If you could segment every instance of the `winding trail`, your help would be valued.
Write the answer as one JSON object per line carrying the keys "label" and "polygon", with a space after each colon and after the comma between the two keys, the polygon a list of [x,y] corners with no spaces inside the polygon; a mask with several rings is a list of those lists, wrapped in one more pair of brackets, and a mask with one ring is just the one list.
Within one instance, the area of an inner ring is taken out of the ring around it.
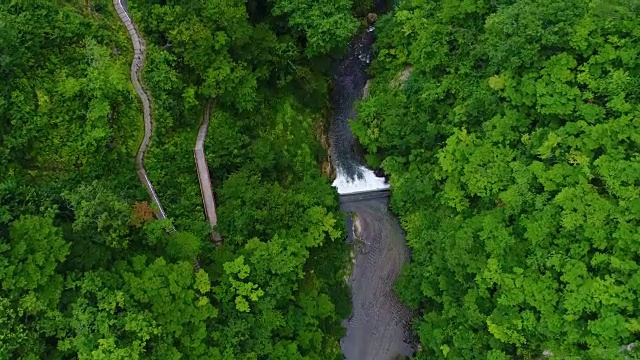
{"label": "winding trail", "polygon": [[136,160],[136,166],[139,179],[145,187],[152,201],[155,205],[154,210],[156,217],[161,220],[168,218],[154,188],[148,177],[144,164],[144,158],[150,143],[154,124],[151,117],[150,101],[148,96],[144,90],[141,81],[141,75],[146,55],[146,46],[143,38],[139,36],[134,24],[126,8],[120,0],[113,0],[113,5],[122,22],[126,27],[132,42],[134,51],[134,55],[131,66],[131,81],[143,105],[144,131],[144,136],[137,153]]}
{"label": "winding trail", "polygon": [[216,207],[212,189],[210,175],[204,151],[204,144],[207,134],[211,110],[212,102],[208,101],[204,109],[203,120],[199,130],[197,140],[194,149],[194,154],[203,203],[206,217],[210,224],[211,228],[211,233],[212,239],[216,244],[220,244],[222,240],[219,234],[215,229],[217,222],[217,218]]}

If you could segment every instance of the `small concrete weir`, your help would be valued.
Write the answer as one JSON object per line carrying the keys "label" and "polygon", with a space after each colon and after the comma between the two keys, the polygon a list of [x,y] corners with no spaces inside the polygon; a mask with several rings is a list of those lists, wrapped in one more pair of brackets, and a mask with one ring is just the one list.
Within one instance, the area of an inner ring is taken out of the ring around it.
{"label": "small concrete weir", "polygon": [[401,356],[412,356],[413,350],[409,343],[411,313],[399,300],[394,290],[395,283],[403,264],[409,260],[409,253],[400,224],[388,208],[390,189],[385,179],[377,176],[364,166],[357,150],[358,146],[348,122],[356,117],[354,102],[361,98],[367,79],[366,71],[371,59],[371,52],[374,39],[374,29],[372,25],[368,30],[358,35],[352,40],[347,56],[336,64],[334,71],[332,102],[334,113],[329,133],[331,159],[337,171],[337,177],[333,184],[340,196],[341,210],[356,215],[348,218],[349,238],[354,244],[354,262],[351,275],[348,280],[351,292],[352,315],[343,322],[348,334],[341,340],[341,347],[346,360],[393,360]]}
{"label": "small concrete weir", "polygon": [[382,201],[387,201],[390,196],[390,189],[382,189],[380,190],[376,190],[357,192],[344,194],[340,195],[340,204],[341,210],[346,211],[350,211],[351,206],[349,205],[352,204],[362,202],[375,199],[385,199]]}

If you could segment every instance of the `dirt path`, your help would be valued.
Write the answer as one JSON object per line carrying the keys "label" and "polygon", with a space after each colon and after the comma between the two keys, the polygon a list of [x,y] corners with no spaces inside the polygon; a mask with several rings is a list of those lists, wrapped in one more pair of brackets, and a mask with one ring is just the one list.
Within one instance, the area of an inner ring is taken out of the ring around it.
{"label": "dirt path", "polygon": [[144,136],[136,156],[136,166],[138,175],[140,180],[145,187],[151,199],[155,206],[154,212],[158,219],[166,219],[166,214],[155,190],[148,177],[144,164],[144,158],[150,143],[154,124],[151,117],[151,113],[149,97],[144,90],[141,81],[141,75],[144,64],[146,53],[146,46],[143,38],[140,37],[130,16],[120,0],[113,0],[113,5],[121,20],[127,29],[133,45],[134,55],[131,66],[131,81],[143,105],[144,131]]}
{"label": "dirt path", "polygon": [[204,143],[207,134],[212,104],[210,100],[206,105],[204,110],[203,121],[200,127],[195,147],[194,148],[194,154],[203,203],[206,217],[210,224],[212,240],[218,245],[221,241],[220,235],[214,229],[217,224],[217,216],[215,202],[212,189],[210,175],[204,151]]}
{"label": "dirt path", "polygon": [[409,356],[413,354],[413,350],[407,343],[410,333],[410,325],[411,313],[399,300],[394,290],[394,285],[402,266],[409,258],[409,254],[400,225],[395,217],[388,210],[388,200],[379,198],[341,204],[342,210],[357,213],[356,225],[359,229],[359,238],[360,246],[356,246],[355,262],[349,282],[352,296],[352,315],[346,324],[347,334],[341,341],[342,350],[347,360],[392,360],[399,356]]}

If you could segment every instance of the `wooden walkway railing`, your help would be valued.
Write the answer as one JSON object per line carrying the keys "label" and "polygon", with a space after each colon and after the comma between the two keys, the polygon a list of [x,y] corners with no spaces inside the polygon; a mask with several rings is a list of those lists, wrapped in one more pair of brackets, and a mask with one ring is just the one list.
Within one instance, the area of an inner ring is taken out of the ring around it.
{"label": "wooden walkway railing", "polygon": [[[113,0],[113,5],[121,20],[127,29],[133,45],[134,55],[131,66],[131,81],[143,104],[144,136],[139,148],[136,158],[136,166],[139,179],[145,187],[155,207],[154,211],[157,218],[161,220],[168,218],[153,186],[148,177],[144,164],[144,157],[151,141],[154,124],[151,116],[150,99],[142,87],[141,74],[146,54],[146,46],[143,38],[139,36],[134,24],[127,10],[120,0]],[[217,218],[215,202],[207,163],[204,151],[204,143],[207,133],[212,102],[210,100],[205,107],[202,123],[200,127],[194,151],[194,155],[206,218],[210,224],[212,240],[217,244],[221,244],[221,238],[216,230]],[[173,232],[176,229],[172,227]]]}
{"label": "wooden walkway railing", "polygon": [[126,27],[132,42],[134,51],[134,55],[131,66],[131,82],[142,102],[143,107],[144,129],[144,136],[137,153],[136,160],[136,165],[138,176],[141,182],[145,187],[152,201],[155,205],[154,211],[157,218],[161,220],[167,218],[164,210],[156,192],[148,177],[144,164],[144,159],[151,140],[154,124],[151,117],[150,100],[143,88],[141,80],[141,73],[143,68],[146,55],[146,46],[143,38],[140,37],[128,12],[120,0],[113,0],[113,5],[122,22]]}
{"label": "wooden walkway railing", "polygon": [[207,134],[212,103],[213,102],[208,101],[204,109],[203,120],[199,130],[197,140],[194,149],[194,155],[200,186],[201,194],[205,212],[205,215],[211,227],[211,234],[213,242],[219,245],[222,240],[216,229],[217,219],[216,207],[211,182],[210,175],[204,151],[204,143]]}

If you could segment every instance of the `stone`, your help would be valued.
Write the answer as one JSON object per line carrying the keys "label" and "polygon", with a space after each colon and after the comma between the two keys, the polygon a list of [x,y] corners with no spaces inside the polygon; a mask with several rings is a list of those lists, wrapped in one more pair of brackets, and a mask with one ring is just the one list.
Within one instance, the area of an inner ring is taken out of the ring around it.
{"label": "stone", "polygon": [[377,19],[377,14],[372,12],[372,13],[367,14],[366,18],[369,25],[371,25],[375,23]]}

